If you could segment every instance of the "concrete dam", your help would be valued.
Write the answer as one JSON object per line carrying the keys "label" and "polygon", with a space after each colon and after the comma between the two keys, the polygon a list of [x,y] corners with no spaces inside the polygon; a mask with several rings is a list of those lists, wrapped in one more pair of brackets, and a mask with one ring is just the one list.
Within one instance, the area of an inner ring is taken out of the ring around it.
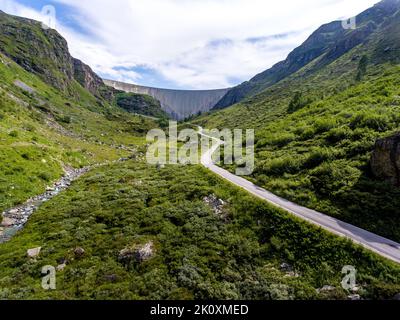
{"label": "concrete dam", "polygon": [[147,94],[160,101],[162,109],[166,112],[173,118],[177,120],[182,120],[192,115],[198,114],[200,112],[208,112],[213,108],[230,89],[231,88],[212,90],[180,90],[164,89],[148,87],[131,84],[110,80],[103,80],[105,84],[118,90],[130,93],[143,94]]}

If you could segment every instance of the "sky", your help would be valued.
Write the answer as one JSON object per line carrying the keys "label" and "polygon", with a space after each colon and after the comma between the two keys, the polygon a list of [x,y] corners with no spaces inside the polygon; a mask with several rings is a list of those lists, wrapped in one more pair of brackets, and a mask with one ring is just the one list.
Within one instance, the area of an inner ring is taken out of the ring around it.
{"label": "sky", "polygon": [[[305,41],[311,33],[321,25],[336,20],[347,19],[370,7],[379,1],[373,0],[161,0],[0,0],[0,9],[8,13],[46,22],[67,39],[71,54],[88,64],[103,78],[148,86],[176,89],[213,89],[230,87],[246,81],[284,59],[295,48]],[[47,6],[53,6],[55,10],[55,20],[52,13]]]}

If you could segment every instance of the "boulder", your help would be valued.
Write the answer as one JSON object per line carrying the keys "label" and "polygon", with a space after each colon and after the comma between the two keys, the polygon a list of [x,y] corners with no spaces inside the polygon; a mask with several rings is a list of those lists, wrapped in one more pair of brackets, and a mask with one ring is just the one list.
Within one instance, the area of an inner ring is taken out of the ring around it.
{"label": "boulder", "polygon": [[82,257],[85,253],[85,250],[83,248],[79,247],[78,246],[75,250],[74,248],[74,253],[77,258],[78,258]]}
{"label": "boulder", "polygon": [[354,295],[349,295],[348,298],[349,300],[356,301],[361,300],[361,296],[358,294],[352,294]]}
{"label": "boulder", "polygon": [[28,257],[34,259],[38,257],[40,253],[41,249],[41,247],[36,247],[38,248],[35,248],[27,250],[27,253]]}
{"label": "boulder", "polygon": [[14,219],[6,217],[3,217],[1,224],[2,227],[10,227],[14,225],[15,225],[16,221]]}
{"label": "boulder", "polygon": [[56,270],[60,272],[64,271],[65,267],[66,269],[66,264],[64,263],[62,264],[61,264],[57,266]]}
{"label": "boulder", "polygon": [[320,293],[325,293],[335,291],[336,289],[335,287],[328,285],[326,285],[321,288],[317,289],[317,292]]}
{"label": "boulder", "polygon": [[393,136],[377,140],[371,159],[371,166],[372,172],[376,178],[388,181],[390,183],[400,188],[400,133],[393,135]]}
{"label": "boulder", "polygon": [[124,263],[124,264],[128,264],[133,260],[140,263],[149,259],[154,255],[154,245],[152,241],[149,241],[149,242],[142,246],[137,246],[126,248],[120,251],[118,258],[118,260]]}
{"label": "boulder", "polygon": [[225,203],[222,199],[218,199],[216,195],[214,194],[208,196],[203,198],[203,201],[209,206],[210,206],[214,213],[219,216],[226,218],[226,217],[227,216],[223,215]]}

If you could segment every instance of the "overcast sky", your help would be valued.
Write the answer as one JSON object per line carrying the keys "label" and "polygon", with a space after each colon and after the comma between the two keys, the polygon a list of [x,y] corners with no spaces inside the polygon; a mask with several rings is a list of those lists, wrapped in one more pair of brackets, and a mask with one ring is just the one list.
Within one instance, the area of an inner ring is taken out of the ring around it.
{"label": "overcast sky", "polygon": [[378,2],[378,0],[179,0],[0,0],[0,9],[8,13],[40,20],[47,19],[40,13],[45,5],[53,5],[56,10],[56,29],[67,39],[72,55],[88,63],[101,77],[149,86],[184,89],[207,89],[229,87],[247,80],[281,60],[285,59],[288,53],[303,42],[319,25],[335,20],[351,17]]}

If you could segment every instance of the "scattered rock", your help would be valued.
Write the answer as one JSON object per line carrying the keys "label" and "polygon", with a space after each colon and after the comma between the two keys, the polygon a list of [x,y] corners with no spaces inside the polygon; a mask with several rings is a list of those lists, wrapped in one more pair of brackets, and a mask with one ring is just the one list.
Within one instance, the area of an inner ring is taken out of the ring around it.
{"label": "scattered rock", "polygon": [[325,293],[333,291],[337,290],[336,289],[335,287],[328,285],[323,286],[322,288],[318,289],[317,290],[318,293]]}
{"label": "scattered rock", "polygon": [[8,231],[6,236],[0,238],[0,243],[8,241],[18,230],[22,229],[32,214],[37,210],[40,205],[49,200],[70,186],[72,182],[90,170],[92,167],[87,167],[79,169],[75,169],[67,167],[65,169],[64,167],[65,175],[52,186],[47,187],[46,192],[30,199],[23,205],[17,207],[3,212],[3,219],[1,226],[5,227]]}
{"label": "scattered rock", "polygon": [[225,204],[225,202],[221,199],[219,199],[215,196],[217,195],[212,194],[212,195],[203,198],[203,200],[204,202],[209,205],[216,215],[221,216],[223,216],[223,211]]}
{"label": "scattered rock", "polygon": [[64,271],[65,267],[66,269],[66,264],[64,263],[65,264],[61,264],[57,266],[56,270],[60,272]]}
{"label": "scattered rock", "polygon": [[16,221],[14,219],[7,217],[3,217],[1,224],[2,227],[10,227],[15,225]]}
{"label": "scattered rock", "polygon": [[285,276],[285,277],[290,278],[297,278],[301,276],[299,273],[292,271],[291,272],[287,272]]}
{"label": "scattered rock", "polygon": [[120,251],[118,259],[122,262],[126,264],[134,260],[138,262],[142,262],[147,260],[151,258],[154,254],[153,243],[154,242],[150,241],[149,242],[142,246],[136,246],[132,248],[126,248]]}
{"label": "scattered rock", "polygon": [[41,249],[41,247],[36,247],[38,248],[35,248],[27,250],[27,253],[28,257],[34,259],[38,257],[40,253]]}
{"label": "scattered rock", "polygon": [[361,300],[361,296],[358,294],[352,294],[354,295],[349,295],[348,298],[349,300],[356,301]]}
{"label": "scattered rock", "polygon": [[387,181],[392,184],[400,187],[400,132],[392,136],[382,139],[377,140],[371,159],[371,166],[372,172],[376,178],[382,179]]}
{"label": "scattered rock", "polygon": [[286,263],[282,263],[280,266],[281,271],[286,272],[291,272],[293,271],[293,267],[290,264]]}
{"label": "scattered rock", "polygon": [[31,93],[31,94],[35,92],[35,90],[23,82],[19,80],[15,80],[14,83],[14,85],[29,93]]}
{"label": "scattered rock", "polygon": [[74,248],[74,253],[77,258],[81,258],[85,253],[85,250],[83,248],[79,247],[78,246],[75,250]]}
{"label": "scattered rock", "polygon": [[117,281],[117,275],[113,274],[109,275],[105,275],[105,277],[104,277],[106,281],[114,283]]}
{"label": "scattered rock", "polygon": [[136,256],[137,260],[141,262],[150,259],[153,255],[153,243],[154,242],[150,241],[142,247],[138,248],[138,249],[136,252]]}

